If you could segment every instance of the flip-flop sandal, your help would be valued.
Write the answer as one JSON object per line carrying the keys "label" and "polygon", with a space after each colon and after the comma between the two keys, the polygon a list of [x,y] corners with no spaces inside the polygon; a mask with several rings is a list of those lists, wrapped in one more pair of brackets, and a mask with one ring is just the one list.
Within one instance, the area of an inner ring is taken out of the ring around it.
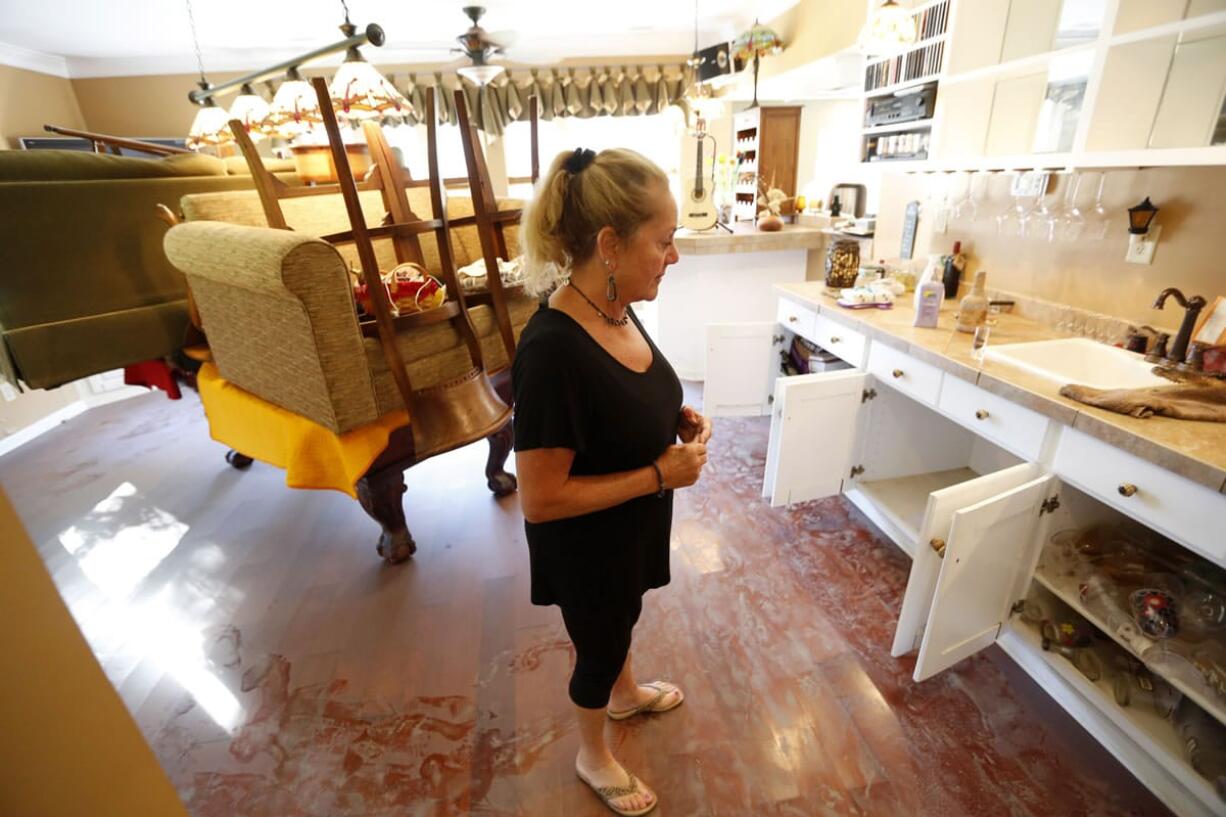
{"label": "flip-flop sandal", "polygon": [[658,797],[654,796],[650,804],[637,810],[623,809],[613,805],[612,801],[621,798],[634,794],[645,794],[647,790],[639,786],[639,782],[633,773],[621,767],[627,776],[629,782],[623,786],[596,786],[581,773],[576,766],[576,773],[580,780],[594,792],[607,808],[622,817],[640,817],[649,813],[658,805]]}
{"label": "flip-flop sandal", "polygon": [[[667,682],[657,681],[638,685],[653,689],[657,692],[652,698],[640,705],[630,709],[617,711],[607,710],[608,717],[615,721],[624,720],[642,713],[663,713],[675,708],[683,702],[685,697],[680,688]],[[666,705],[661,703],[669,694],[676,691],[676,699]]]}

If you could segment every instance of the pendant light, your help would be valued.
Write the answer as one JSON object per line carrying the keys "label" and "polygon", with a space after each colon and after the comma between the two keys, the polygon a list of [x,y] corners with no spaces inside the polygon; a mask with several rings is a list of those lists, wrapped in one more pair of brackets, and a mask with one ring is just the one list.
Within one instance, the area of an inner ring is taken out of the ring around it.
{"label": "pendant light", "polygon": [[286,140],[292,140],[310,132],[318,125],[322,123],[322,116],[318,104],[318,99],[311,86],[300,74],[297,65],[288,69],[284,80],[278,87],[269,108],[266,127],[271,135]]}
{"label": "pendant light", "polygon": [[895,0],[884,0],[883,4],[871,12],[859,38],[860,49],[870,56],[895,53],[916,42],[918,37],[918,30],[914,14],[911,10],[903,7]]}
{"label": "pendant light", "polygon": [[253,141],[259,141],[265,138],[268,128],[267,121],[270,110],[269,103],[256,93],[250,83],[244,83],[241,88],[240,92],[230,107],[230,118],[242,122],[248,134]]}
{"label": "pendant light", "polygon": [[[233,136],[228,126],[229,114],[210,97],[203,102],[190,127],[186,143],[187,147],[192,150],[224,144],[233,140]],[[211,87],[205,76],[200,48],[190,0],[185,0],[200,77],[199,86],[206,90]]]}
{"label": "pendant light", "polygon": [[[356,120],[387,116],[404,117],[413,109],[407,99],[365,59],[358,47],[349,47],[344,60],[328,88],[339,117]],[[347,38],[354,36],[357,28],[350,22],[347,2],[341,0],[346,21],[339,27]]]}

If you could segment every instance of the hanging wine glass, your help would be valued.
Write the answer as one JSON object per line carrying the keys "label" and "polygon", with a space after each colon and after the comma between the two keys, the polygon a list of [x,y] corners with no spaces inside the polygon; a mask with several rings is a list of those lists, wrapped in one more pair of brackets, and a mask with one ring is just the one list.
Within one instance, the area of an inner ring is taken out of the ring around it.
{"label": "hanging wine glass", "polygon": [[1085,218],[1077,206],[1077,197],[1082,177],[1082,173],[1074,173],[1070,178],[1066,191],[1065,202],[1059,218],[1054,227],[1056,238],[1063,242],[1075,242],[1081,238],[1085,228]]}
{"label": "hanging wine glass", "polygon": [[1110,223],[1107,211],[1104,207],[1102,201],[1107,172],[1101,172],[1094,205],[1086,219],[1086,230],[1090,237],[1100,240],[1105,239]]}
{"label": "hanging wine glass", "polygon": [[1023,235],[1024,215],[1028,209],[1023,205],[1015,174],[1015,181],[1011,184],[1010,193],[1012,201],[999,212],[996,217],[997,233],[1002,236],[1018,236]]}
{"label": "hanging wine glass", "polygon": [[962,197],[958,199],[953,208],[952,215],[956,221],[974,222],[978,214],[978,205],[973,195],[976,174],[972,172],[966,172],[966,188]]}

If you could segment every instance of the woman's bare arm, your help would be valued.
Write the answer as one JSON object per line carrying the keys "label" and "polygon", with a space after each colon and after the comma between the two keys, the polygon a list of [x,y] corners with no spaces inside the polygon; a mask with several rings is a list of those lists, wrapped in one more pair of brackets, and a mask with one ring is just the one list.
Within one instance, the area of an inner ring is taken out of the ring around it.
{"label": "woman's bare arm", "polygon": [[649,466],[633,470],[596,476],[574,476],[569,473],[576,453],[568,448],[547,448],[516,452],[516,468],[522,508],[526,521],[538,523],[579,516],[612,507],[638,497],[654,493],[659,490],[659,482],[654,468]]}
{"label": "woman's bare arm", "polygon": [[534,449],[515,453],[519,487],[524,516],[529,522],[538,523],[579,516],[612,507],[638,497],[655,493],[660,489],[660,477],[667,489],[683,488],[695,484],[707,459],[706,444],[693,442],[668,447],[655,462],[655,466],[596,476],[574,476],[570,473],[575,454],[573,450],[565,448]]}

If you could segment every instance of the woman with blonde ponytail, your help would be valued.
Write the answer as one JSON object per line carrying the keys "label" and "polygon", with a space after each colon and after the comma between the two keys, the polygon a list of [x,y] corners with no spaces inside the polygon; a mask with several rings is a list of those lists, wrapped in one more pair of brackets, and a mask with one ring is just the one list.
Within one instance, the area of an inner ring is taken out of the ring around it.
{"label": "woman with blonde ponytail", "polygon": [[695,484],[705,463],[711,422],[681,402],[682,389],[674,371],[643,330],[630,304],[655,298],[667,268],[679,258],[673,239],[678,212],[662,170],[632,150],[576,150],[556,157],[524,215],[520,230],[530,291],[548,296],[548,306],[535,314],[522,333],[513,366],[515,448],[519,488],[530,555],[532,603],[559,606],[577,656],[568,691],[577,713],[580,743],[575,770],[610,809],[621,815],[646,814],[656,806],[656,795],[615,760],[603,738],[603,721],[671,710],[685,698],[678,686],[660,681],[639,685],[633,674],[630,656],[631,632],[640,614],[642,594],[669,583],[669,548],[673,490]]}

